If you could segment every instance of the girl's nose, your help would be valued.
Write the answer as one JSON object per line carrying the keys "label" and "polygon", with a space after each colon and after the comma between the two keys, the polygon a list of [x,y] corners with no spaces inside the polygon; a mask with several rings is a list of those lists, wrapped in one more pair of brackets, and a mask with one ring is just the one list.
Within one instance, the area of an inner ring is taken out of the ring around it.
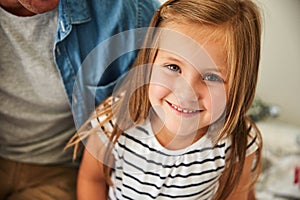
{"label": "girl's nose", "polygon": [[173,91],[176,96],[177,99],[178,97],[178,101],[185,102],[191,104],[196,104],[198,105],[199,100],[203,97],[206,90],[206,87],[204,82],[200,79],[201,75],[197,75],[199,76],[192,76],[188,77],[182,76],[174,83],[174,86]]}

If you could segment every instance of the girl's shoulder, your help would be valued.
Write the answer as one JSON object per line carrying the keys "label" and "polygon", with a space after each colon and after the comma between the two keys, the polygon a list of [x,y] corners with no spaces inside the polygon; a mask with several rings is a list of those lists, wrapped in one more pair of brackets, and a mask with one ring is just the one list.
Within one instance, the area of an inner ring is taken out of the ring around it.
{"label": "girl's shoulder", "polygon": [[260,147],[262,142],[260,132],[258,128],[257,128],[255,124],[251,124],[250,127],[251,128],[248,134],[247,148],[246,155],[246,156],[251,154],[258,150]]}
{"label": "girl's shoulder", "polygon": [[[258,150],[261,146],[262,141],[261,138],[260,132],[256,126],[255,124],[249,124],[249,129],[247,136],[247,144],[245,148],[246,148],[246,156],[247,156],[253,153]],[[231,148],[232,141],[231,137],[227,137],[223,139],[218,143],[222,143],[226,145],[225,146],[226,151]]]}
{"label": "girl's shoulder", "polygon": [[108,142],[109,138],[111,135],[114,129],[115,125],[115,121],[113,118],[109,119],[106,115],[100,115],[102,116],[97,116],[90,121],[90,125],[94,131],[103,142]]}
{"label": "girl's shoulder", "polygon": [[98,116],[91,120],[90,124],[92,127],[93,128],[101,128],[104,132],[108,131],[112,131],[115,125],[115,120],[112,118],[109,119],[106,115],[100,115],[102,116]]}

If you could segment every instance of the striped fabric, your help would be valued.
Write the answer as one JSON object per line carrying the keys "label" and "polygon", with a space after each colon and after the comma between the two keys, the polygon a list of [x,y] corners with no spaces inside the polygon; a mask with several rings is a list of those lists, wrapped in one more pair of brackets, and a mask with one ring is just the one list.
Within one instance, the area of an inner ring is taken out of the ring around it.
{"label": "striped fabric", "polygon": [[[226,153],[231,146],[228,140],[221,141],[214,147],[211,141],[207,136],[203,136],[200,140],[185,149],[177,150],[169,150],[160,145],[152,131],[150,122],[147,119],[143,124],[124,132],[120,137],[113,150],[113,154],[115,159],[115,166],[112,172],[112,179],[115,185],[109,188],[109,199],[113,200],[118,199],[150,200],[155,199],[166,200],[177,199],[184,200],[191,199],[200,200],[211,199],[218,187],[218,180],[224,169]],[[247,155],[253,152],[258,148],[255,143],[256,137],[249,139]]]}

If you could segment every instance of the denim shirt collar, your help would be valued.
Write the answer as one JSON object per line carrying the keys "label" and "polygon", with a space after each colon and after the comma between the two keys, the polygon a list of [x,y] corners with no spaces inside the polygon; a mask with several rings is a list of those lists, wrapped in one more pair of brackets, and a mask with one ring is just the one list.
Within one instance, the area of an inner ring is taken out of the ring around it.
{"label": "denim shirt collar", "polygon": [[60,0],[58,7],[58,25],[57,36],[56,41],[60,41],[64,39],[70,32],[72,27],[72,24],[79,24],[84,23],[91,20],[90,9],[89,11],[90,8],[86,0],[79,0],[81,1],[75,0]]}

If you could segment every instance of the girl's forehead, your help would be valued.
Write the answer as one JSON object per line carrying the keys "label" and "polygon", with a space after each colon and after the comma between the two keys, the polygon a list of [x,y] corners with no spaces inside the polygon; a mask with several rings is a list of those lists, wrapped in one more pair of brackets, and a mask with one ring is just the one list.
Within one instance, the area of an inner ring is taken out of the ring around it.
{"label": "girl's forehead", "polygon": [[178,56],[183,59],[196,66],[199,66],[199,62],[201,62],[201,65],[208,66],[226,66],[226,58],[227,58],[225,46],[225,39],[216,36],[217,33],[214,32],[211,27],[202,26],[191,24],[189,26],[186,24],[178,24],[168,23],[163,29],[162,27],[160,31],[158,47],[160,51],[170,55]]}
{"label": "girl's forehead", "polygon": [[160,28],[174,31],[179,33],[186,37],[189,37],[195,40],[200,43],[206,43],[206,41],[212,41],[216,40],[217,41],[221,40],[225,40],[226,31],[227,27],[225,23],[225,25],[207,25],[199,23],[197,23],[193,21],[185,20],[184,19],[181,21],[171,21],[163,22],[160,26]]}

